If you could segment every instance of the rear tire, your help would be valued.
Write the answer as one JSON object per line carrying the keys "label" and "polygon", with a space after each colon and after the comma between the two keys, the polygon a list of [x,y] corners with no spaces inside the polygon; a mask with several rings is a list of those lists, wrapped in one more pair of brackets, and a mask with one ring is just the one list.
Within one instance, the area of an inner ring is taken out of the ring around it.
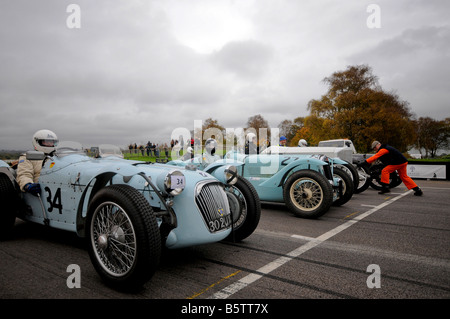
{"label": "rear tire", "polygon": [[[370,168],[371,172],[371,177],[370,186],[376,190],[380,191],[382,189],[381,180],[381,174],[382,170],[385,166],[386,165],[379,164],[375,164]],[[389,188],[393,188],[399,186],[402,182],[398,175],[396,171],[395,171],[390,174],[389,183]]]}
{"label": "rear tire", "polygon": [[284,201],[288,208],[298,217],[311,219],[320,217],[328,211],[331,206],[333,199],[333,192],[330,182],[321,174],[312,170],[301,170],[296,172],[295,172],[288,178],[283,186],[283,193]]}
{"label": "rear tire", "polygon": [[359,167],[357,168],[359,179],[359,181],[358,186],[354,192],[358,194],[361,193],[369,188],[371,182],[371,178],[370,173],[368,169],[364,167]]}
{"label": "rear tire", "polygon": [[151,206],[139,191],[127,185],[120,184],[106,187],[100,190],[94,197],[88,208],[88,222],[87,226],[89,242],[88,249],[90,257],[94,267],[102,279],[109,285],[117,289],[130,290],[137,289],[150,279],[156,270],[159,263],[161,252],[161,240],[158,225]]}

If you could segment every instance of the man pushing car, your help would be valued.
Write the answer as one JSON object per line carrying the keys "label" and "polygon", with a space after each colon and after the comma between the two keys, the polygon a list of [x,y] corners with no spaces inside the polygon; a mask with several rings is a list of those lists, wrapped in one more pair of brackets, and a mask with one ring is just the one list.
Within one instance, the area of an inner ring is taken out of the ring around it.
{"label": "man pushing car", "polygon": [[382,144],[378,141],[374,141],[371,146],[373,150],[377,151],[377,153],[364,161],[358,163],[358,166],[367,166],[372,163],[378,159],[387,166],[381,171],[381,182],[382,188],[379,194],[384,194],[390,192],[389,187],[389,177],[392,172],[397,171],[400,178],[405,185],[409,189],[413,189],[416,196],[420,196],[424,193],[422,191],[417,185],[407,174],[407,167],[408,161],[402,153],[393,147],[386,144]]}

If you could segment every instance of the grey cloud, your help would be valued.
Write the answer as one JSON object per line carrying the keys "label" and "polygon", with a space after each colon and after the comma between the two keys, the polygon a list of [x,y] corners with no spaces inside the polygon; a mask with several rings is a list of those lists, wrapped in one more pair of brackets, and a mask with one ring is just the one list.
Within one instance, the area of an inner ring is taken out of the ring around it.
{"label": "grey cloud", "polygon": [[[333,72],[344,69],[349,64],[368,63],[379,77],[383,88],[398,90],[399,97],[410,102],[414,111],[426,112],[433,109],[440,119],[447,111],[448,61],[449,51],[448,1],[378,1],[382,9],[382,29],[370,31],[365,25],[367,1],[356,0],[340,2],[330,0],[273,2],[269,0],[249,2],[243,15],[254,33],[247,41],[231,41],[212,54],[200,54],[181,43],[172,31],[169,9],[184,10],[190,7],[177,1],[158,0],[150,1],[126,0],[112,2],[105,0],[76,0],[82,11],[81,29],[73,30],[66,27],[66,8],[73,0],[17,1],[0,1],[0,62],[2,66],[0,74],[0,148],[30,147],[31,135],[40,128],[52,129],[63,139],[77,140],[85,144],[113,143],[123,145],[133,142],[160,142],[168,140],[173,129],[179,127],[193,129],[194,120],[212,117],[225,127],[243,127],[250,116],[262,114],[274,128],[284,119],[307,115],[306,103],[327,91],[321,80]],[[205,2],[192,0],[198,10]],[[222,0],[221,8],[229,3]],[[209,7],[215,2],[207,1]]]}
{"label": "grey cloud", "polygon": [[378,55],[382,58],[392,58],[410,55],[415,52],[423,50],[445,55],[449,52],[450,44],[450,26],[426,26],[424,27],[407,29],[400,34],[389,39],[380,42],[373,48],[369,50],[374,55]]}
{"label": "grey cloud", "polygon": [[262,43],[252,40],[246,41],[235,41],[227,43],[222,49],[213,55],[212,60],[225,70],[232,72],[239,76],[246,78],[255,78],[264,74],[267,69],[273,55],[272,49],[268,46]]}
{"label": "grey cloud", "polygon": [[450,26],[425,26],[423,27],[407,29],[400,34],[396,35],[358,53],[351,56],[348,60],[352,63],[366,63],[373,67],[375,73],[379,78],[384,89],[397,91],[401,99],[409,102],[414,112],[419,116],[430,116],[440,120],[449,115],[441,114],[448,103],[448,97],[445,93],[450,82],[450,66],[448,62],[450,54]]}

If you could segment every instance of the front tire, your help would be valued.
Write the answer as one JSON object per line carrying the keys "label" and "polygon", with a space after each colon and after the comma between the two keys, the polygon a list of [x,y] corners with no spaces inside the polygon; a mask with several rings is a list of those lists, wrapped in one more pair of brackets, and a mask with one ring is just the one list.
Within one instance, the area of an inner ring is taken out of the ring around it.
{"label": "front tire", "polygon": [[90,257],[94,267],[104,281],[115,288],[127,290],[139,288],[152,277],[159,263],[161,252],[161,240],[158,225],[151,206],[139,191],[127,185],[120,184],[106,187],[100,190],[94,197],[88,208],[88,222],[87,226],[89,242],[88,249]]}
{"label": "front tire", "polygon": [[16,191],[14,186],[9,178],[4,174],[0,174],[0,204],[1,202],[0,211],[0,239],[6,239],[11,236],[16,216],[17,206],[19,202],[19,197]]}
{"label": "front tire", "polygon": [[233,185],[225,188],[229,203],[232,216],[233,226],[233,231],[225,240],[237,241],[241,241],[251,235],[258,225],[261,213],[261,206],[259,197],[253,185],[245,179],[240,176],[238,176],[237,182]]}
{"label": "front tire", "polygon": [[333,206],[340,206],[346,203],[352,198],[354,191],[354,183],[352,179],[350,178],[349,174],[339,168],[335,167],[333,169],[333,175],[339,179],[342,183],[342,194],[339,194],[337,200],[333,202]]}
{"label": "front tire", "polygon": [[333,199],[333,195],[332,188],[329,181],[321,174],[315,171],[309,170],[302,170],[295,172],[288,178],[283,186],[283,193],[284,201],[288,208],[293,212],[295,216],[303,218],[318,218],[327,212],[331,206]]}
{"label": "front tire", "polygon": [[353,182],[354,186],[354,193],[357,193],[357,191],[359,184],[359,176],[358,172],[356,168],[353,164],[347,162],[346,164],[338,164],[334,167],[336,167],[343,170],[345,172],[350,176]]}

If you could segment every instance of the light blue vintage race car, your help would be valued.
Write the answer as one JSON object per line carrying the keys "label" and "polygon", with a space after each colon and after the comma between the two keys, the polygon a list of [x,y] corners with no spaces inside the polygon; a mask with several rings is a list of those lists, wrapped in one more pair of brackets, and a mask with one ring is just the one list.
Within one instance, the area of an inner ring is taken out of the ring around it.
{"label": "light blue vintage race car", "polygon": [[330,209],[331,205],[338,206],[345,204],[353,196],[353,183],[348,174],[338,168],[334,167],[334,163],[341,160],[333,159],[323,155],[299,154],[288,155],[280,154],[258,154],[246,155],[232,150],[225,155],[225,159],[236,159],[244,163],[238,169],[238,173],[246,179],[250,181],[257,191],[261,201],[285,203],[294,215],[304,218],[317,218],[323,215]]}
{"label": "light blue vintage race car", "polygon": [[[4,162],[0,160],[0,235],[4,236],[12,230],[16,218],[70,231],[88,239],[88,251],[94,267],[105,282],[118,288],[130,288],[142,285],[153,275],[159,263],[162,247],[172,249],[215,242],[227,239],[243,239],[251,234],[259,222],[259,218],[248,219],[244,236],[235,226],[241,218],[242,200],[232,189],[237,180],[236,169],[233,165],[224,165],[208,173],[191,167],[182,168],[164,164],[151,164],[143,162],[124,160],[115,150],[105,153],[101,148],[96,157],[87,156],[78,143],[61,143],[52,157],[36,151],[28,152],[26,157],[32,160],[44,160],[39,182],[42,191],[39,196],[21,192],[15,180],[16,171]],[[259,202],[249,204],[259,206]],[[252,215],[254,211],[245,213]]]}
{"label": "light blue vintage race car", "polygon": [[259,222],[261,213],[261,206],[260,199],[254,186],[248,181],[238,174],[238,169],[243,163],[233,160],[219,160],[212,163],[205,163],[200,156],[187,160],[172,160],[166,164],[193,170],[197,170],[205,172],[209,174],[215,174],[215,172],[228,171],[230,166],[234,170],[231,175],[236,181],[225,186],[226,193],[228,197],[233,221],[233,240],[238,241],[242,240],[252,234]]}
{"label": "light blue vintage race car", "polygon": [[218,160],[205,168],[201,156],[185,161],[172,161],[171,164],[180,166],[193,165],[206,170],[214,165],[221,166],[233,164],[236,168],[241,179],[253,185],[261,201],[284,203],[296,216],[304,218],[318,218],[327,212],[332,205],[344,205],[353,195],[353,183],[349,175],[340,169],[333,167],[333,161],[341,163],[340,159],[330,159],[326,156],[316,155],[298,155],[265,154],[245,155],[233,150],[224,155],[224,159]]}
{"label": "light blue vintage race car", "polygon": [[[325,155],[333,166],[333,168],[338,168],[346,172],[350,176],[353,181],[354,187],[354,193],[359,193],[361,185],[365,182],[359,174],[357,168],[353,164],[353,150],[350,146],[340,147],[326,146],[320,146],[321,141],[318,147],[291,147],[271,146],[263,150],[261,154],[281,154],[286,156],[307,155],[312,155],[316,156]],[[351,143],[351,141],[344,141],[347,143]]]}

